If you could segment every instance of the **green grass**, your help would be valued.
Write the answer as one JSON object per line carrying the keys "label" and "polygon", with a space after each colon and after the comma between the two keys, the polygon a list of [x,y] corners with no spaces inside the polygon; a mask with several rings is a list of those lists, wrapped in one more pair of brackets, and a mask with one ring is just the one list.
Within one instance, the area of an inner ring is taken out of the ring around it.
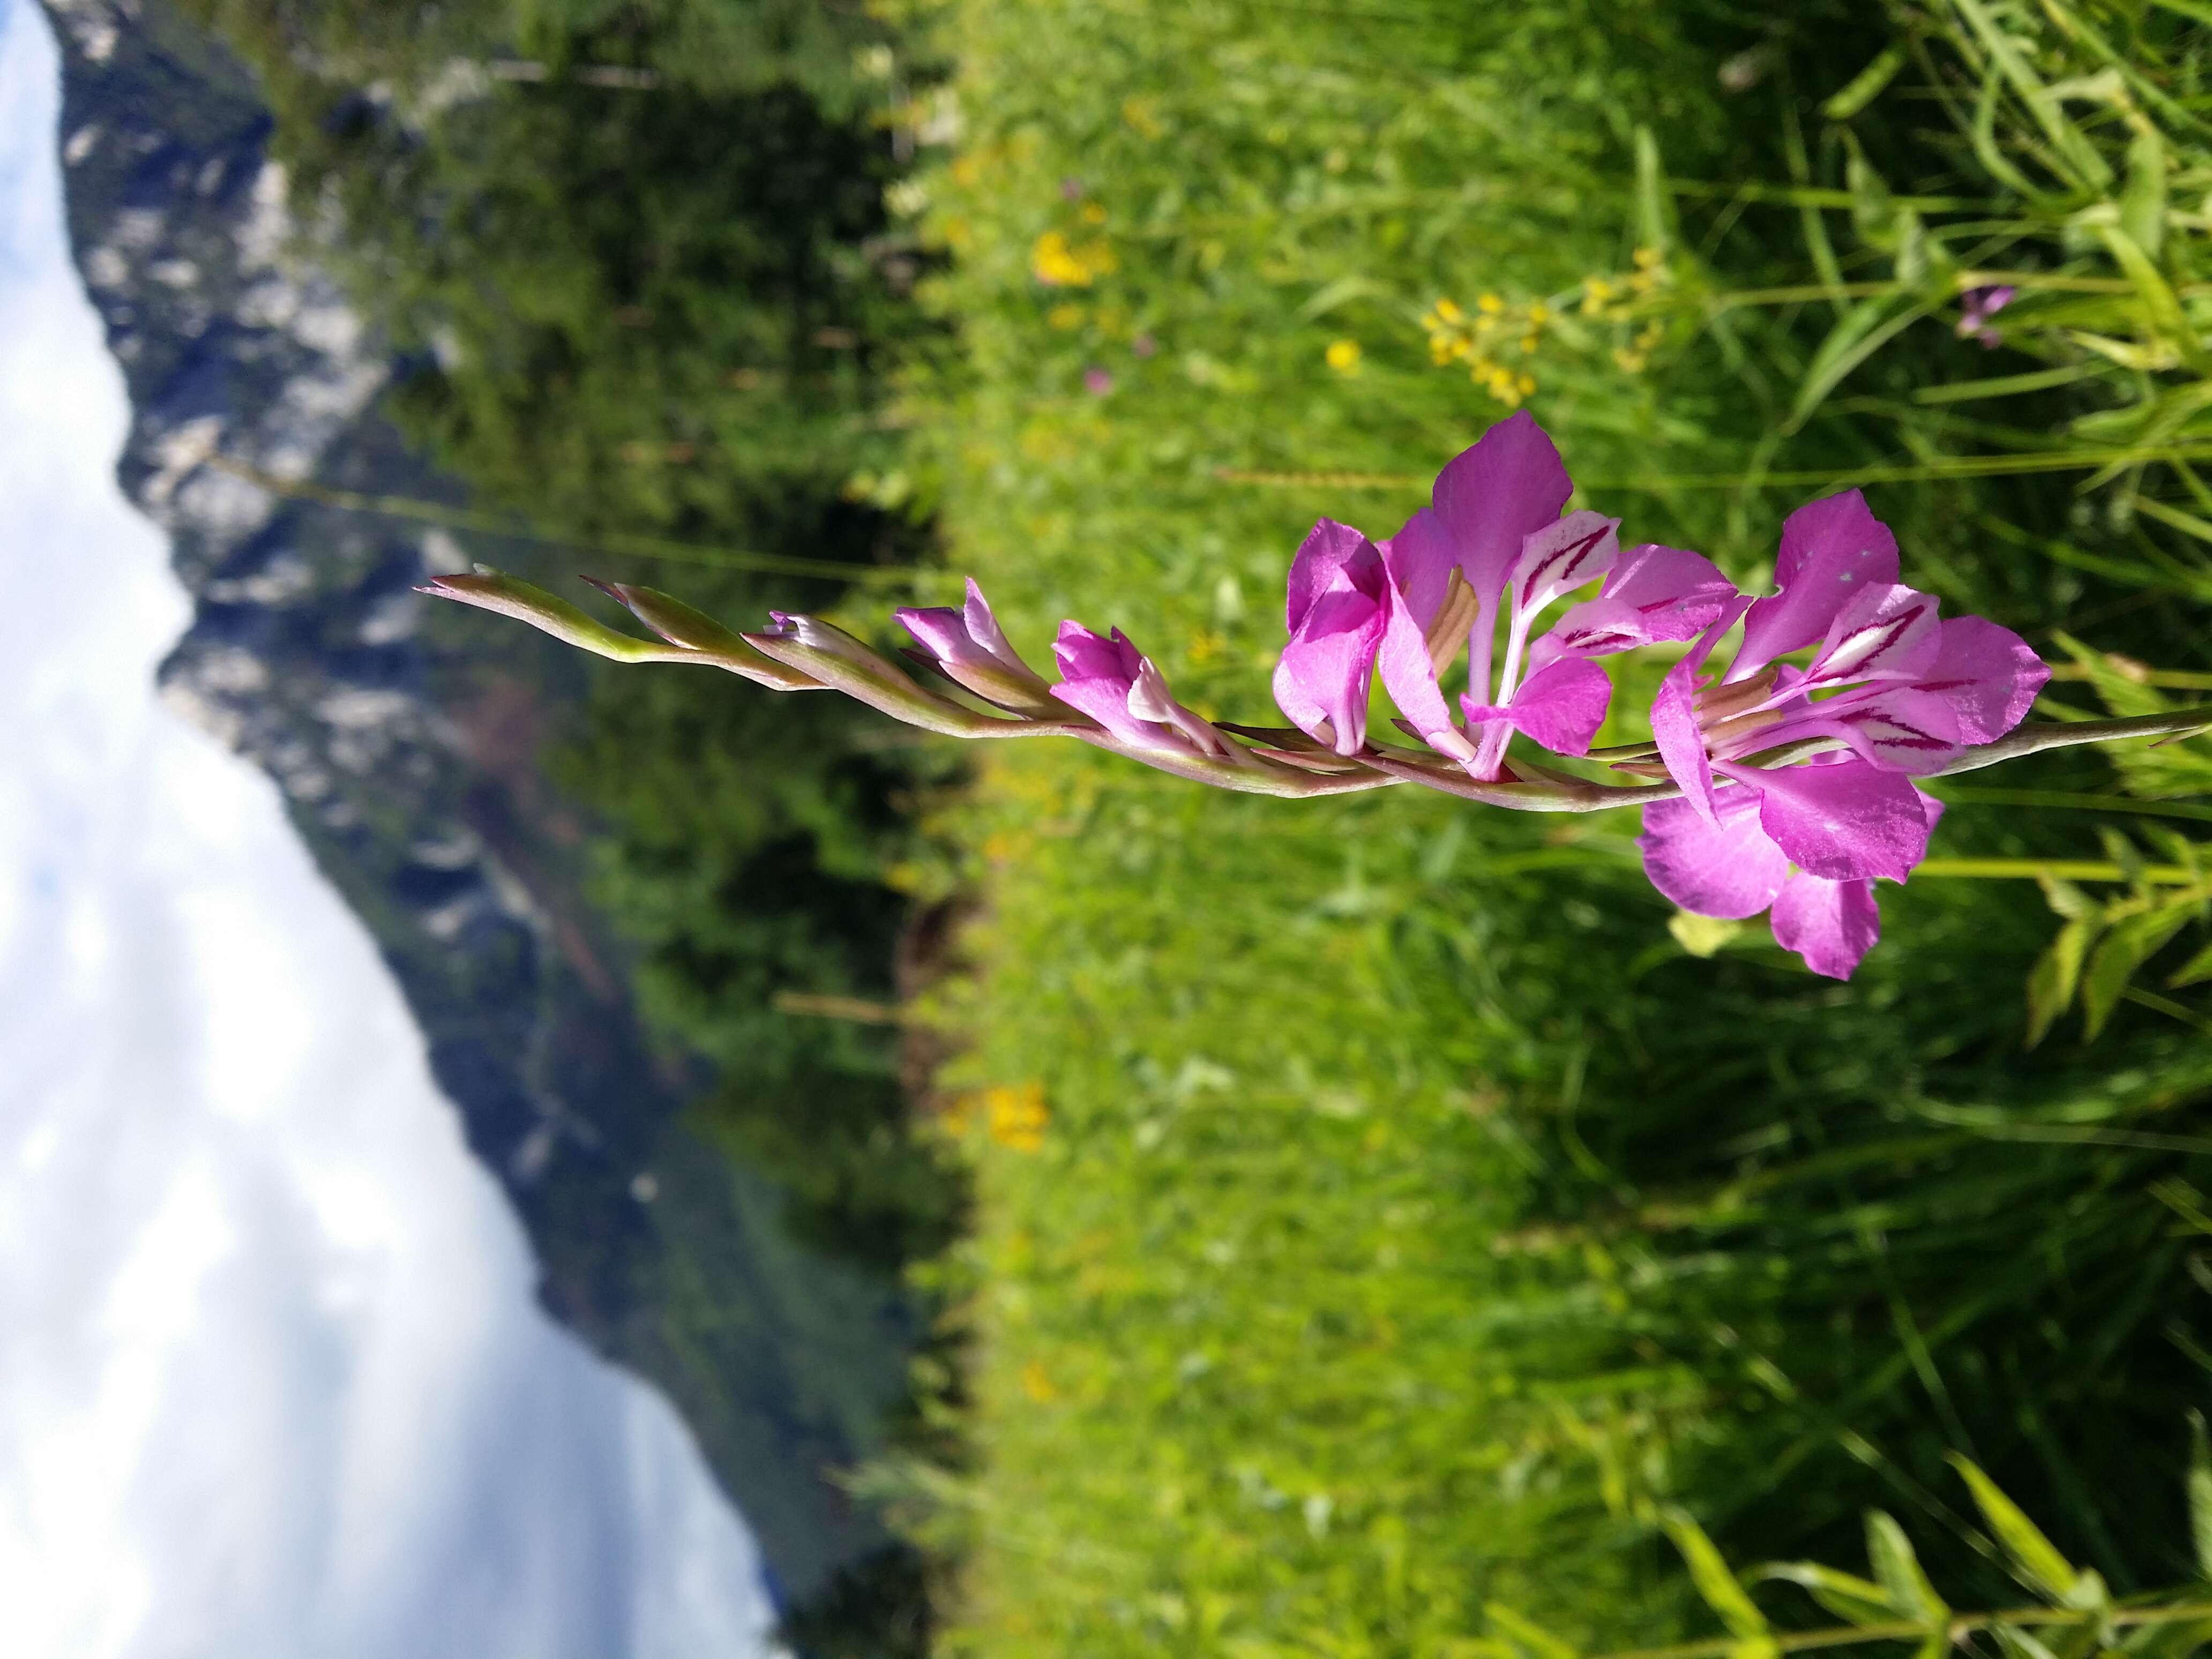
{"label": "green grass", "polygon": [[[2004,1597],[1942,1454],[1966,1450],[2119,1588],[2185,1575],[2178,1474],[2212,1342],[2183,1182],[2203,1182],[2212,1048],[2191,1024],[2128,1004],[2094,1047],[2069,1026],[2027,1058],[2022,986],[2056,925],[2030,884],[1925,880],[1884,894],[1885,942],[1848,988],[1810,978],[1753,931],[1708,960],[1685,955],[1632,860],[1633,823],[1508,819],[1405,793],[1298,805],[1218,797],[1095,756],[1019,744],[943,821],[988,901],[969,978],[935,1000],[973,1044],[947,1080],[976,1091],[977,1233],[944,1269],[973,1340],[965,1468],[885,1473],[957,1559],[946,1646],[975,1653],[1485,1653],[1485,1602],[1502,1600],[1579,1639],[1659,1642],[1693,1620],[1655,1506],[1686,1504],[1737,1561],[1800,1553],[1856,1567],[1860,1510],[1897,1510],[1960,1599]],[[1815,477],[1887,466],[1869,496],[1905,544],[1905,576],[2050,642],[2055,627],[2178,671],[2207,666],[2189,550],[2052,464],[2128,425],[2175,383],[2154,368],[2049,378],[1996,406],[1923,394],[2022,372],[2091,325],[2138,341],[2159,326],[2142,296],[2025,302],[2013,352],[1956,341],[1925,286],[1957,264],[2059,261],[2075,198],[2002,197],[1935,95],[1962,85],[1957,41],[1936,32],[1844,135],[1813,112],[1890,42],[1876,21],[1809,10],[1776,37],[1701,7],[966,3],[942,21],[959,139],[908,203],[953,258],[930,295],[959,332],[910,387],[922,501],[1036,656],[1058,617],[1124,626],[1204,713],[1264,721],[1283,570],[1317,513],[1387,534],[1421,498],[1418,487],[1228,481],[1230,473],[1427,476],[1504,410],[1430,355],[1419,318],[1438,296],[1559,297],[1662,245],[1679,296],[1640,370],[1617,362],[1644,321],[1549,335],[1527,368],[1571,466],[1632,537],[1700,547],[1748,574]],[[2093,818],[1960,804],[1939,836],[1940,856],[2100,856]],[[2081,755],[2004,774],[2008,787],[2109,794],[2110,768]],[[1038,1086],[1050,1117],[1038,1146],[990,1132],[991,1091]],[[1844,342],[1919,303],[1929,316],[1835,375]],[[2000,161],[2040,167],[2025,102],[1994,128]],[[1053,233],[1094,280],[1048,287],[1031,268]],[[1903,221],[1875,173],[1963,207]],[[1945,458],[2025,455],[2033,471],[1963,478]],[[2086,143],[2116,155],[2130,135],[2112,110],[2084,115]],[[1890,310],[1821,299],[1821,262]],[[2064,69],[2054,30],[2033,19],[2039,73]],[[1638,127],[1679,189],[1638,177]],[[2177,227],[2161,258],[2179,282],[2196,233]],[[1338,340],[1362,347],[1356,376],[1327,364]],[[2159,83],[2194,100],[2187,61]]]}

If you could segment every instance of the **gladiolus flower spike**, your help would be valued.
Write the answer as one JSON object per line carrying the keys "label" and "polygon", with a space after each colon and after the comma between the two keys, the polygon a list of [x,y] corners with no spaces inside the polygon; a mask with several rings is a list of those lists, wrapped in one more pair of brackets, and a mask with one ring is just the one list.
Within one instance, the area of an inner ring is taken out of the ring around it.
{"label": "gladiolus flower spike", "polygon": [[[2017,635],[1979,617],[1940,617],[1936,598],[1901,584],[1897,542],[1853,489],[1807,504],[1784,523],[1771,593],[1745,594],[1703,555],[1650,543],[1622,547],[1618,519],[1567,507],[1573,484],[1549,437],[1525,410],[1498,424],[1438,474],[1430,502],[1380,542],[1334,520],[1320,520],[1291,560],[1273,694],[1288,727],[1211,721],[1176,698],[1158,667],[1123,634],[1064,622],[1052,648],[1058,679],[1049,682],[1016,652],[974,580],[963,606],[899,610],[925,684],[856,637],[817,617],[775,613],[769,629],[740,635],[654,589],[596,583],[659,637],[648,641],[611,629],[555,596],[493,571],[433,578],[421,591],[517,617],[582,648],[622,661],[702,663],[779,690],[836,690],[908,725],[963,738],[1069,737],[1197,781],[1251,793],[1298,798],[1412,783],[1509,810],[1577,812],[1641,806],[1644,867],[1657,890],[1686,911],[1733,920],[1769,911],[1776,939],[1820,975],[1848,979],[1878,935],[1875,880],[1904,881],[1922,860],[1942,808],[1913,783],[2052,747],[2212,730],[2212,708],[2107,721],[2025,722],[2051,672]],[[1650,743],[1592,752],[1614,691],[1601,659],[1659,643],[1686,647],[1652,700]],[[1369,714],[1376,677],[1415,746],[1378,738]],[[1513,753],[1516,739],[1583,765],[1579,775]]]}

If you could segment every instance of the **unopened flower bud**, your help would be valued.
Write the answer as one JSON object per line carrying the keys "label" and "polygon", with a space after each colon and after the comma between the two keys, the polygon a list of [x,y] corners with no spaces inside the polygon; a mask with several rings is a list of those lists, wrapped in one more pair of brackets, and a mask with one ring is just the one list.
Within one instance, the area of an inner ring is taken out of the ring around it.
{"label": "unopened flower bud", "polygon": [[967,599],[964,607],[902,608],[896,614],[901,623],[918,641],[929,664],[975,695],[1002,708],[1025,713],[1056,713],[1045,681],[1027,665],[1007,641],[980,589],[971,577],[967,582]]}

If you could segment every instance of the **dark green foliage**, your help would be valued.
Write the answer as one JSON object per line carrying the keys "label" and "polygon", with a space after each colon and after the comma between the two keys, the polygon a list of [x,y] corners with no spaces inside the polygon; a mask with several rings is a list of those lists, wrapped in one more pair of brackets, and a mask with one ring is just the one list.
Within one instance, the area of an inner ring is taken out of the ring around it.
{"label": "dark green foliage", "polygon": [[[843,498],[845,480],[879,455],[880,355],[910,323],[899,294],[912,269],[883,234],[882,189],[895,173],[890,140],[866,113],[880,88],[854,75],[854,55],[881,31],[826,8],[726,3],[516,8],[493,0],[365,25],[349,8],[209,6],[257,64],[276,106],[296,207],[369,315],[411,355],[388,407],[407,429],[470,483],[477,504],[512,509],[533,528],[588,544],[596,531],[649,531],[710,548],[770,548],[850,564],[911,562],[926,550],[910,526]],[[865,719],[825,698],[768,702],[736,684],[599,674],[554,770],[572,795],[603,817],[601,896],[638,945],[644,1001],[676,1043],[716,1061],[720,1079],[703,1119],[741,1157],[791,1188],[793,1221],[812,1243],[885,1270],[940,1243],[957,1200],[951,1176],[907,1136],[890,1032],[774,1012],[779,991],[890,997],[889,967],[906,908],[881,877],[906,836],[899,801],[914,773],[900,756],[864,747]],[[830,587],[713,568],[711,553],[693,598],[738,620],[834,599]],[[582,562],[605,576],[666,580],[661,569],[605,556],[539,555],[548,580]],[[586,72],[614,67],[651,71],[649,85],[604,85]],[[501,80],[489,71],[520,59],[545,66],[542,82]]]}

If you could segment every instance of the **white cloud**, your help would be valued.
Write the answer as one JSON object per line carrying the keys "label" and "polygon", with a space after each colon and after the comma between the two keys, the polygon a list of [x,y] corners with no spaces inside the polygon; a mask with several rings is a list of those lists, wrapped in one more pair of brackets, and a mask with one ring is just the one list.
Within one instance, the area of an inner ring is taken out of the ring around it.
{"label": "white cloud", "polygon": [[526,1244],[496,1188],[469,1158],[399,997],[368,938],[311,866],[264,778],[160,709],[151,673],[189,615],[158,536],[119,499],[111,470],[128,420],[121,386],[63,249],[55,143],[57,62],[45,20],[27,0],[0,0],[0,1599],[10,1654],[23,1659],[285,1655],[548,1659],[762,1653],[769,1613],[752,1544],[662,1399],[592,1358],[536,1310]]}

